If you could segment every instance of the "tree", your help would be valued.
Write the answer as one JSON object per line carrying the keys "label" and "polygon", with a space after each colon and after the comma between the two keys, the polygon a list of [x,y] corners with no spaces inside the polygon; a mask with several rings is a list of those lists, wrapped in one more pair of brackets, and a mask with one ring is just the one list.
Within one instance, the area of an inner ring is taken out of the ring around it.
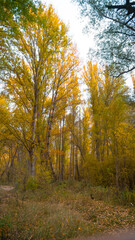
{"label": "tree", "polygon": [[[87,69],[84,69],[84,79],[86,84],[88,88],[88,92],[90,96],[89,108],[92,122],[91,127],[91,140],[92,144],[91,155],[95,159],[94,154],[98,162],[97,166],[99,166],[99,175],[102,179],[100,183],[108,184],[105,177],[109,172],[111,170],[113,174],[113,180],[117,188],[126,186],[126,182],[125,177],[122,172],[124,168],[126,171],[134,165],[133,156],[132,152],[134,148],[133,140],[134,134],[133,126],[130,122],[130,107],[127,111],[127,104],[125,100],[128,88],[126,86],[124,80],[120,77],[116,79],[112,78],[107,66],[104,73],[99,69],[97,65],[94,65],[90,62],[88,65]],[[123,176],[124,184],[121,179],[121,176]],[[131,185],[134,184],[133,180]],[[129,145],[131,148],[129,151]],[[108,168],[108,173],[106,172]],[[128,157],[130,154],[130,158]]]}
{"label": "tree", "polygon": [[41,163],[46,162],[49,166],[54,177],[56,177],[55,174],[52,160],[50,156],[50,146],[52,126],[53,126],[55,117],[60,109],[59,106],[60,102],[64,101],[70,93],[69,88],[74,87],[74,84],[72,80],[72,72],[77,68],[79,63],[75,48],[72,45],[70,40],[67,35],[67,29],[63,22],[58,17],[51,6],[48,8],[39,8],[36,22],[27,22],[25,32],[23,30],[23,21],[20,25],[20,36],[16,44],[16,52],[12,46],[10,53],[11,58],[6,64],[6,68],[7,74],[2,76],[1,79],[4,83],[4,87],[9,96],[9,101],[13,104],[11,114],[11,119],[7,126],[26,149],[28,153],[30,173],[34,177],[36,168],[35,170],[36,159],[40,156]]}
{"label": "tree", "polygon": [[23,26],[23,30],[24,30],[26,26],[28,21],[30,22],[34,21],[33,22],[37,20],[36,15],[39,5],[41,6],[39,1],[25,0],[13,0],[15,1],[9,0],[0,0],[0,7],[1,5],[0,12],[0,75],[6,75],[7,73],[7,63],[12,61],[12,57],[15,57],[11,54],[13,48],[15,49],[19,39],[21,35],[20,26],[21,25]]}
{"label": "tree", "polygon": [[[111,2],[113,5],[118,4],[118,1],[100,0],[95,1],[91,0],[76,0],[80,5],[82,9],[83,14],[89,17],[90,21],[90,29],[94,24],[96,31],[96,35],[97,43],[95,54],[94,54],[91,48],[90,55],[91,60],[94,55],[103,63],[111,64],[115,65],[113,75],[118,76],[124,73],[127,73],[135,69],[135,53],[134,49],[135,39],[135,18],[131,15],[127,13],[127,8],[119,8],[119,12],[116,8],[107,9],[106,5],[111,6]],[[125,0],[120,0],[118,5],[125,4]]]}
{"label": "tree", "polygon": [[[65,46],[62,50],[62,47],[57,56],[56,57],[56,61],[54,61],[53,75],[52,82],[51,87],[52,85],[51,92],[52,96],[51,99],[49,112],[49,116],[47,122],[46,143],[46,147],[47,151],[46,154],[47,162],[49,161],[51,165],[51,169],[53,169],[49,153],[50,140],[52,125],[54,124],[55,116],[57,116],[57,114],[61,114],[61,110],[60,104],[64,110],[67,106],[66,100],[71,94],[70,92],[73,87],[73,90],[76,86],[76,82],[73,79],[75,69],[77,73],[78,70],[79,60],[76,53],[76,49],[71,45],[67,41],[67,46]],[[56,177],[53,170],[53,175]]]}
{"label": "tree", "polygon": [[127,11],[127,15],[132,15],[130,19],[129,18],[128,22],[132,20],[135,16],[135,6],[134,8],[135,2],[130,2],[130,0],[126,0],[126,4],[120,5],[107,5],[105,6],[109,9],[115,9],[119,10],[123,9]]}
{"label": "tree", "polygon": [[31,19],[31,12],[36,12],[37,10],[37,6],[36,6],[39,1],[25,0],[13,0],[15,1],[9,0],[0,0],[1,9],[0,10],[0,22],[2,21],[7,22],[14,18],[15,16],[16,20],[19,20],[24,17],[26,20]]}
{"label": "tree", "polygon": [[78,107],[81,103],[81,99],[80,94],[79,84],[77,75],[73,71],[72,78],[74,80],[71,80],[75,83],[75,87],[72,87],[70,91],[70,94],[68,100],[68,104],[70,112],[68,116],[67,117],[67,126],[69,130],[70,134],[70,166],[69,177],[72,177],[73,179],[78,178],[76,179],[80,180],[80,176],[78,160],[78,150],[80,153],[79,135],[79,127],[78,122],[79,124],[78,113]]}

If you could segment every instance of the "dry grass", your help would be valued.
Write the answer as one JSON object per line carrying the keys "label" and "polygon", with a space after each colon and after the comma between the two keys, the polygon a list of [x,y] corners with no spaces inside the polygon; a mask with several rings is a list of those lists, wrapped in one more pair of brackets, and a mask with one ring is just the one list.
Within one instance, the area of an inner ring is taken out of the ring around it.
{"label": "dry grass", "polygon": [[96,233],[114,231],[121,228],[126,229],[130,227],[134,228],[135,222],[135,211],[134,207],[124,207],[116,205],[113,205],[101,200],[92,200],[90,196],[90,190],[83,188],[78,182],[73,186],[62,184],[63,185],[55,184],[48,184],[41,189],[38,189],[34,191],[28,190],[25,193],[17,191],[5,192],[2,190],[0,194],[0,233],[1,239],[12,240],[51,240],[55,239],[59,240],[66,239],[72,239],[84,236],[91,236]]}

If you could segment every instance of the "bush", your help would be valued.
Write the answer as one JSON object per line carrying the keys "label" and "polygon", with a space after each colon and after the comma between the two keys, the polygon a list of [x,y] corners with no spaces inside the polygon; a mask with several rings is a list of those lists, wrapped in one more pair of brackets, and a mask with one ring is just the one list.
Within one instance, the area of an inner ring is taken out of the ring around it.
{"label": "bush", "polygon": [[37,189],[38,187],[37,179],[36,178],[31,176],[31,178],[30,176],[26,184],[26,189],[31,190],[33,191]]}

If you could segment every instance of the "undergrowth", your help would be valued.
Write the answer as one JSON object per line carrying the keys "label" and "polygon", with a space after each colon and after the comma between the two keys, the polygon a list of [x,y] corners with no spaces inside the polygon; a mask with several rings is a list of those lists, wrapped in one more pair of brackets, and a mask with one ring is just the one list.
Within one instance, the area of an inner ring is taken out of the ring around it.
{"label": "undergrowth", "polygon": [[109,188],[95,187],[90,186],[84,182],[73,182],[68,182],[47,184],[47,183],[40,185],[36,183],[36,187],[30,182],[25,190],[22,188],[8,192],[1,191],[0,196],[0,239],[3,240],[51,240],[55,239],[59,240],[68,239],[73,239],[78,236],[89,236],[96,233],[103,232],[107,232],[116,229],[134,227],[135,221],[135,213],[133,192],[131,193],[127,191],[119,193],[114,189]]}

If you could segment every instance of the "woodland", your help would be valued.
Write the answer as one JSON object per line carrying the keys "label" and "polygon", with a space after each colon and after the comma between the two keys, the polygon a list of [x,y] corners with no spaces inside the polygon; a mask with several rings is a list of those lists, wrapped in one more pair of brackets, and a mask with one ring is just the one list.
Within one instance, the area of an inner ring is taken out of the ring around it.
{"label": "woodland", "polygon": [[[90,60],[85,67],[81,66],[78,52],[68,34],[68,29],[55,12],[53,5],[48,7],[37,2],[27,0],[21,1],[1,0],[0,33],[0,149],[0,185],[9,185],[15,187],[8,195],[1,189],[0,199],[2,203],[0,221],[0,233],[1,239],[66,239],[83,234],[89,235],[95,232],[106,231],[113,226],[126,227],[135,223],[134,213],[135,193],[135,92],[131,93],[126,83],[127,77],[131,79],[135,88],[135,75],[129,70],[123,70],[124,62],[122,66],[118,62],[118,67],[112,63],[101,65]],[[107,206],[104,201],[125,205],[132,208],[127,215],[124,208],[120,206],[121,214],[114,205]],[[4,204],[12,209],[10,215],[3,209]],[[43,218],[37,219],[42,212],[46,223],[42,222]],[[63,216],[60,207],[60,203],[64,204]],[[56,208],[56,220],[49,217],[54,214]],[[81,89],[85,85],[85,94]],[[130,72],[126,76],[122,74],[126,72]],[[70,213],[66,208],[70,205]],[[105,209],[105,217],[101,209]],[[35,216],[35,223],[31,217]],[[88,221],[92,224],[87,227]],[[76,214],[81,214],[82,219]],[[39,230],[41,223],[41,232]],[[131,69],[133,64],[131,61]],[[94,205],[91,205],[92,200]]]}

